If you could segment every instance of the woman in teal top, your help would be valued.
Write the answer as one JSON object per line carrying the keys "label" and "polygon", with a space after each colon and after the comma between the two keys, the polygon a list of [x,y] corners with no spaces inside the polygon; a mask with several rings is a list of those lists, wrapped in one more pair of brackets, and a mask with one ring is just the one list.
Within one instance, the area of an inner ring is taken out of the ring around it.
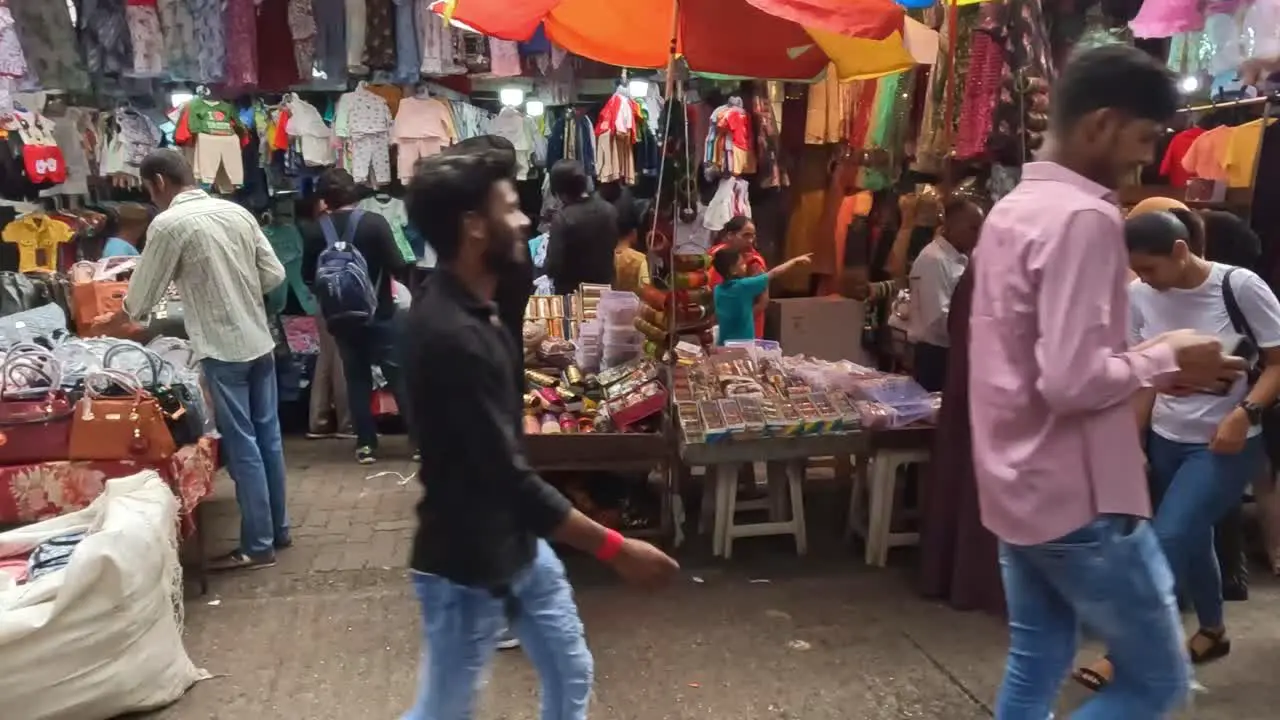
{"label": "woman in teal top", "polygon": [[731,247],[727,247],[718,251],[713,258],[713,267],[724,280],[714,289],[714,303],[719,328],[717,344],[722,345],[729,341],[747,341],[755,339],[754,305],[755,299],[766,291],[771,279],[795,267],[810,264],[812,252],[791,259],[761,274],[748,276],[746,260],[741,252]]}

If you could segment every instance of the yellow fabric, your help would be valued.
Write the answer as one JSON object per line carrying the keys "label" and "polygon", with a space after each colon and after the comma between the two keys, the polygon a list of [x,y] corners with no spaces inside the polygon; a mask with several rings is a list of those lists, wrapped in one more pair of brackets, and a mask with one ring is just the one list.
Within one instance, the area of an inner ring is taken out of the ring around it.
{"label": "yellow fabric", "polygon": [[23,273],[37,271],[57,272],[57,245],[73,240],[74,233],[68,225],[40,213],[32,213],[10,223],[4,228],[2,236],[3,241],[17,245],[19,254],[19,271]]}
{"label": "yellow fabric", "polygon": [[[804,28],[832,61],[837,79],[844,81],[876,78],[910,69],[916,65],[916,60],[904,45],[903,35],[895,32],[886,40],[875,40],[845,36],[812,27]],[[832,75],[829,67],[828,76]]]}
{"label": "yellow fabric", "polygon": [[845,138],[845,124],[843,120],[843,111],[846,104],[847,90],[847,83],[840,83],[837,66],[833,63],[829,64],[823,78],[809,88],[807,106],[805,132],[805,144],[822,144],[839,142]]}
{"label": "yellow fabric", "polygon": [[647,258],[645,254],[630,248],[615,250],[615,280],[613,286],[614,290],[638,293],[642,287],[650,283],[650,276]]}
{"label": "yellow fabric", "polygon": [[1261,145],[1263,132],[1262,120],[1260,119],[1233,128],[1227,141],[1223,155],[1223,167],[1227,172],[1228,187],[1248,187],[1252,185],[1254,165]]}

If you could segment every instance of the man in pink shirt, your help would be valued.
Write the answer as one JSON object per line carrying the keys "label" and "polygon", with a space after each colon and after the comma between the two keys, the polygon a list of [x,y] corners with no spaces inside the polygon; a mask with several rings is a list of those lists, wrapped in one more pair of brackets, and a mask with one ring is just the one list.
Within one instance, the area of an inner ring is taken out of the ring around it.
{"label": "man in pink shirt", "polygon": [[1065,69],[1053,87],[1051,129],[1054,141],[1040,161],[1025,165],[1021,183],[992,209],[974,254],[975,282],[970,328],[970,386],[974,460],[983,522],[1001,541],[1000,558],[1010,618],[1011,648],[995,715],[998,720],[1047,720],[1072,662],[1081,625],[1107,643],[1117,670],[1113,681],[1072,716],[1078,720],[1158,720],[1184,702],[1191,678],[1169,569],[1147,520],[1152,514],[1132,397],[1143,386],[1205,388],[1244,369],[1241,362],[1224,356],[1218,339],[1186,331],[1170,332],[1128,349],[1127,257],[1122,220],[1111,191],[1138,167],[1153,162],[1156,139],[1179,104],[1175,81],[1155,59],[1127,46],[1108,46],[1081,53]]}

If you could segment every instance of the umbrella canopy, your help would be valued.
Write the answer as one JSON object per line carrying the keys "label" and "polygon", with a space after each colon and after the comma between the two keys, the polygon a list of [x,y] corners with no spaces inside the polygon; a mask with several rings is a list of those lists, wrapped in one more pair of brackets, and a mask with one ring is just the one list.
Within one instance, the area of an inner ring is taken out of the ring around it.
{"label": "umbrella canopy", "polygon": [[670,56],[674,31],[677,53],[683,55],[692,71],[729,76],[812,80],[832,61],[841,79],[872,77],[908,69],[919,61],[911,53],[909,37],[919,24],[905,17],[903,8],[892,0],[605,0],[453,0],[437,2],[433,8],[485,34],[504,40],[528,40],[542,23],[549,39],[572,53],[611,65],[652,68],[665,67]]}

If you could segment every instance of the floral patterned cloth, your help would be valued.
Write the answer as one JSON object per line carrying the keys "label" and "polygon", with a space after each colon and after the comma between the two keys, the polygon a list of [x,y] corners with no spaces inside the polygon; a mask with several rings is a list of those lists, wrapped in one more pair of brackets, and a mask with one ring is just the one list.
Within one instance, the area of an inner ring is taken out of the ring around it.
{"label": "floral patterned cloth", "polygon": [[[0,466],[0,524],[22,524],[36,522],[84,508],[102,493],[107,480],[133,474],[148,468],[133,461],[58,461],[26,465]],[[212,494],[217,454],[217,442],[212,436],[205,436],[196,444],[182,447],[168,462],[158,467],[150,467],[158,472],[172,488],[179,500],[184,532],[193,529],[192,514],[197,505]]]}
{"label": "floral patterned cloth", "polygon": [[67,5],[59,2],[18,2],[9,4],[15,27],[29,70],[29,77],[34,76],[44,87],[68,90],[85,90],[89,88],[89,78],[79,52],[76,34]]}
{"label": "floral patterned cloth", "polygon": [[168,73],[176,79],[200,79],[197,47],[196,27],[191,4],[186,0],[159,0],[157,10],[163,31],[164,51],[164,66]]}
{"label": "floral patterned cloth", "polygon": [[392,0],[366,0],[366,30],[364,56],[366,66],[374,70],[394,70],[397,62],[394,19],[394,11]]}
{"label": "floral patterned cloth", "polygon": [[256,86],[258,81],[257,34],[257,3],[253,0],[226,0],[225,7],[226,56],[226,83],[233,87],[243,87]]}

